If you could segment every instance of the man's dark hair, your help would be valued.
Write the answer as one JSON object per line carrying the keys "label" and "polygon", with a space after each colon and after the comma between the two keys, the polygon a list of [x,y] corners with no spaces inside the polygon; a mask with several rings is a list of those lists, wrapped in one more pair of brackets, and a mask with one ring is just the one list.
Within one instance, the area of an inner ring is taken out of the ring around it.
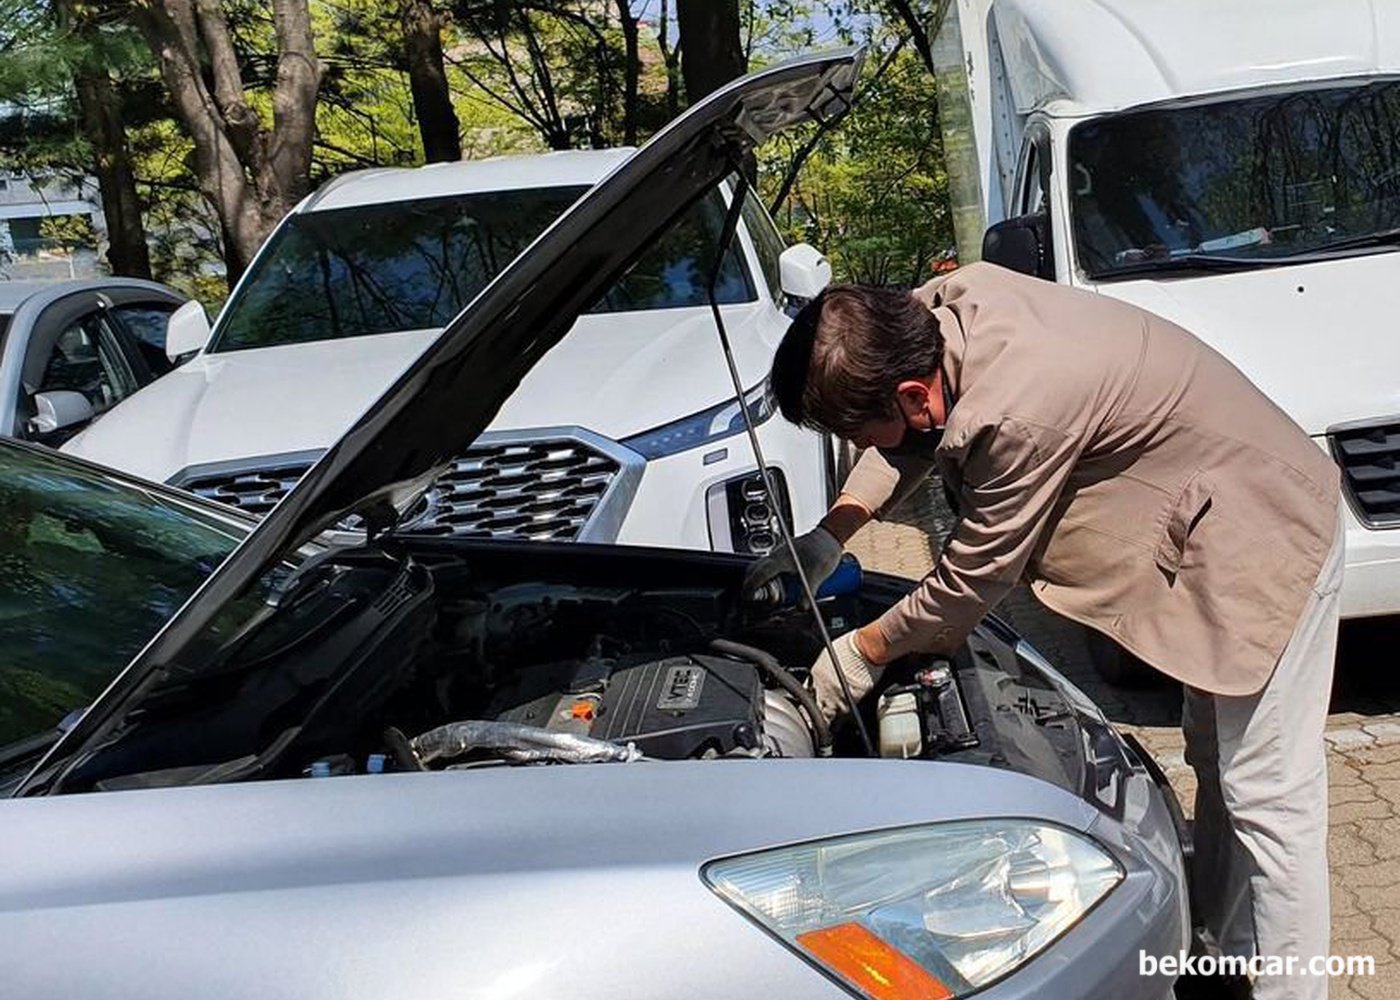
{"label": "man's dark hair", "polygon": [[799,310],[776,352],[769,384],[783,416],[791,422],[851,438],[867,421],[888,419],[897,414],[896,389],[903,380],[928,378],[942,362],[943,342],[938,323],[927,307],[905,291],[858,285],[836,285],[827,289]]}

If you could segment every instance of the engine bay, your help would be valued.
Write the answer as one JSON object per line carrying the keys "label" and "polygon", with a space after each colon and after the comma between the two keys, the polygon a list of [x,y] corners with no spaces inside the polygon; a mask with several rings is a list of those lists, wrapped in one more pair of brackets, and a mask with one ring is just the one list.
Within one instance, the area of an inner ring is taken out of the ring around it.
{"label": "engine bay", "polygon": [[[1022,668],[1011,648],[898,660],[860,708],[874,744],[869,749],[849,720],[827,729],[806,680],[823,642],[810,609],[746,600],[741,595],[742,561],[648,550],[605,556],[595,546],[474,546],[469,558],[452,542],[416,542],[410,552],[364,546],[329,553],[271,581],[244,599],[245,623],[211,630],[195,664],[175,664],[101,749],[78,765],[64,787],[112,789],[251,779],[604,761],[846,756],[940,757],[1024,767],[1025,749],[1007,748],[998,731],[1021,721],[1044,770],[1076,755],[1077,735],[1058,707],[1050,723],[1016,716],[1010,677]],[[872,586],[818,601],[818,612],[833,637],[877,616],[899,591]]]}

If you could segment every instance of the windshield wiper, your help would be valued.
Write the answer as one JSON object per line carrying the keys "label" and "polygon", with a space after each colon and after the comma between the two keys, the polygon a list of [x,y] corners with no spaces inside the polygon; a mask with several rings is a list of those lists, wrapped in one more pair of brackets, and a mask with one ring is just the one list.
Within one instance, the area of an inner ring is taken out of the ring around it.
{"label": "windshield wiper", "polygon": [[1167,272],[1195,272],[1218,273],[1267,267],[1291,261],[1291,257],[1244,257],[1220,254],[1198,253],[1187,253],[1167,258],[1149,260],[1122,265],[1096,272],[1091,272],[1090,276],[1096,280]]}
{"label": "windshield wiper", "polygon": [[1396,247],[1400,246],[1400,227],[1343,239],[1324,244],[1296,256],[1301,257],[1311,257],[1328,255],[1334,252],[1376,248]]}
{"label": "windshield wiper", "polygon": [[1094,280],[1127,277],[1150,273],[1177,272],[1225,272],[1321,261],[1355,252],[1376,249],[1400,248],[1400,227],[1338,240],[1294,253],[1246,257],[1223,254],[1185,253],[1168,258],[1142,261],[1115,267],[1091,274]]}

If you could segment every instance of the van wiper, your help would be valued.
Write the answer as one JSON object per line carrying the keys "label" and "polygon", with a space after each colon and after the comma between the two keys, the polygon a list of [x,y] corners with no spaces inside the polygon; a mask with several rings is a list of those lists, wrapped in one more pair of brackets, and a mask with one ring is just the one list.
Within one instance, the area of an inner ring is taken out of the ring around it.
{"label": "van wiper", "polygon": [[1269,267],[1294,261],[1289,257],[1245,257],[1221,254],[1199,253],[1185,253],[1173,257],[1142,261],[1118,266],[1090,273],[1094,280],[1170,272],[1220,273]]}
{"label": "van wiper", "polygon": [[1095,279],[1119,278],[1151,273],[1176,272],[1227,272],[1322,261],[1353,253],[1376,249],[1400,248],[1400,228],[1394,228],[1337,240],[1294,253],[1244,257],[1225,254],[1185,253],[1167,258],[1136,262],[1107,269],[1090,275]]}
{"label": "van wiper", "polygon": [[1334,252],[1377,248],[1396,247],[1400,246],[1400,227],[1329,242],[1306,253],[1298,255],[1303,257],[1326,256]]}

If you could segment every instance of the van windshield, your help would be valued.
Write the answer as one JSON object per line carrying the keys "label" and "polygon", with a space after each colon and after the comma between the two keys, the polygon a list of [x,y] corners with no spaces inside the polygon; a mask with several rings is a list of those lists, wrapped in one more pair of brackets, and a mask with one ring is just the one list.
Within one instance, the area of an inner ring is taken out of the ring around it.
{"label": "van windshield", "polygon": [[1068,178],[1074,238],[1081,267],[1093,279],[1202,264],[1255,267],[1393,247],[1400,237],[1400,80],[1381,79],[1362,84],[1327,85],[1119,114],[1079,124],[1070,133]]}
{"label": "van windshield", "polygon": [[[588,188],[575,186],[501,191],[307,212],[287,218],[225,310],[210,351],[219,352],[444,327],[458,312]],[[717,190],[690,209],[605,295],[593,312],[615,312],[705,305],[706,278],[724,221],[724,202]],[[721,304],[754,299],[754,284],[736,244],[725,261],[717,293]]]}

